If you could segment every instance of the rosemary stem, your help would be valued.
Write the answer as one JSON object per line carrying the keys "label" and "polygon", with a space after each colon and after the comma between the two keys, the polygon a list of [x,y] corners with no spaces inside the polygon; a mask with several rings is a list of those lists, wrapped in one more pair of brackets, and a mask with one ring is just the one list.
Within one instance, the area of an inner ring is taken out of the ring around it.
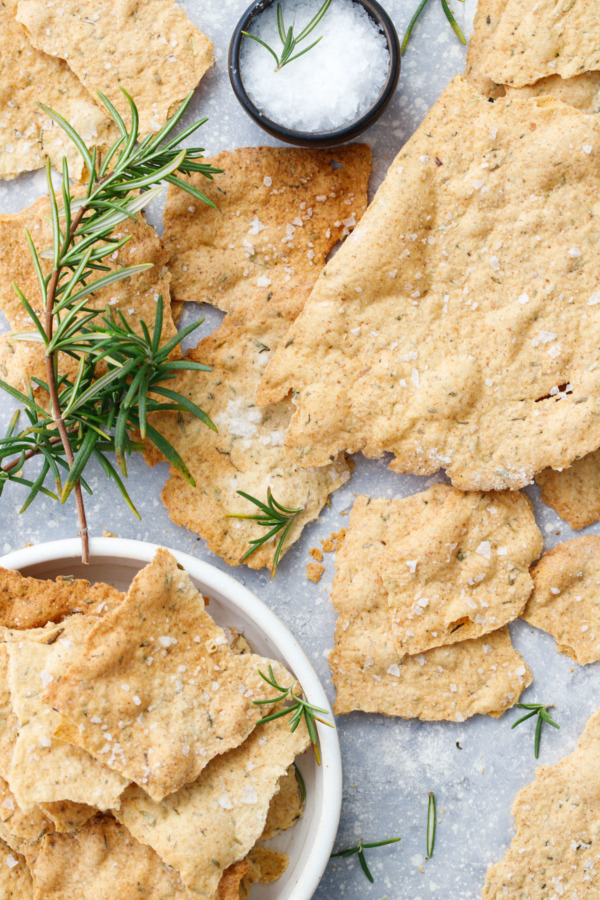
{"label": "rosemary stem", "polygon": [[[38,455],[41,451],[38,448],[27,451],[24,456],[16,459],[2,468],[2,471],[7,473],[16,468],[19,464],[21,465],[28,460]],[[60,437],[50,438],[49,443],[54,444],[61,442]]]}

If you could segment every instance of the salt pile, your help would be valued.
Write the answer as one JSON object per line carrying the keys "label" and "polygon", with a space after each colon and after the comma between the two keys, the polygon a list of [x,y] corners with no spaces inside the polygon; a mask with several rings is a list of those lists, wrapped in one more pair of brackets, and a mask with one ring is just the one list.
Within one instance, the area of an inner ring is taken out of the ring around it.
{"label": "salt pile", "polygon": [[[335,0],[317,27],[294,49],[296,54],[322,36],[322,40],[306,54],[275,72],[275,61],[268,51],[250,38],[244,38],[240,60],[241,77],[249,97],[266,117],[291,129],[308,132],[328,131],[342,127],[363,115],[377,99],[385,84],[389,68],[390,58],[385,37],[363,7],[351,0]],[[299,34],[321,7],[323,0],[283,0],[282,4],[286,30],[295,22],[294,34]],[[277,4],[273,3],[264,13],[255,19],[251,30],[281,56],[282,47],[277,25]]]}

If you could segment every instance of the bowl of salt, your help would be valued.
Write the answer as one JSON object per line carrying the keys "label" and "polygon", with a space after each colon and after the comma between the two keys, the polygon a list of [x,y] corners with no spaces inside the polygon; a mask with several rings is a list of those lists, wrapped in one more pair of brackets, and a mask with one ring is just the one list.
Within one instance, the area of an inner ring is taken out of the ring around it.
{"label": "bowl of salt", "polygon": [[400,71],[400,51],[397,33],[389,16],[375,0],[260,0],[256,0],[246,11],[236,27],[229,48],[229,75],[234,92],[246,112],[270,135],[284,142],[305,147],[331,147],[354,139],[378,119],[394,94]]}

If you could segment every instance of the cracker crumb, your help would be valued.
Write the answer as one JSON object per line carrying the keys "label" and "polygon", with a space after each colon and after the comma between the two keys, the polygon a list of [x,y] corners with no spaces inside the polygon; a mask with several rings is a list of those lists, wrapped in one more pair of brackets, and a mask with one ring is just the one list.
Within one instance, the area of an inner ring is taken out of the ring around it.
{"label": "cracker crumb", "polygon": [[306,565],[306,575],[307,579],[315,583],[319,582],[325,570],[325,567],[314,562],[312,562]]}
{"label": "cracker crumb", "polygon": [[320,548],[313,547],[309,552],[312,557],[319,563],[323,561],[323,552]]}

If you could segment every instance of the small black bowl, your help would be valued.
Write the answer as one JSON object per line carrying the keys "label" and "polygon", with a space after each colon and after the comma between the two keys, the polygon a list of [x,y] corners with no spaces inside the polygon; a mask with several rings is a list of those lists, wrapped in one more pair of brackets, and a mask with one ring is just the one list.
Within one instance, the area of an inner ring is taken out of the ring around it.
{"label": "small black bowl", "polygon": [[307,132],[292,130],[266,117],[251,100],[245,89],[240,71],[240,56],[242,42],[245,38],[241,31],[248,31],[253,20],[273,4],[277,0],[255,0],[247,10],[236,26],[230,43],[228,62],[230,80],[234,91],[240,103],[251,118],[272,136],[284,142],[308,148],[329,147],[353,140],[374,123],[386,108],[395,90],[400,72],[400,48],[397,32],[389,16],[376,0],[352,0],[352,2],[359,3],[380,28],[386,39],[390,56],[390,64],[386,82],[377,100],[362,116],[338,128],[329,131]]}

